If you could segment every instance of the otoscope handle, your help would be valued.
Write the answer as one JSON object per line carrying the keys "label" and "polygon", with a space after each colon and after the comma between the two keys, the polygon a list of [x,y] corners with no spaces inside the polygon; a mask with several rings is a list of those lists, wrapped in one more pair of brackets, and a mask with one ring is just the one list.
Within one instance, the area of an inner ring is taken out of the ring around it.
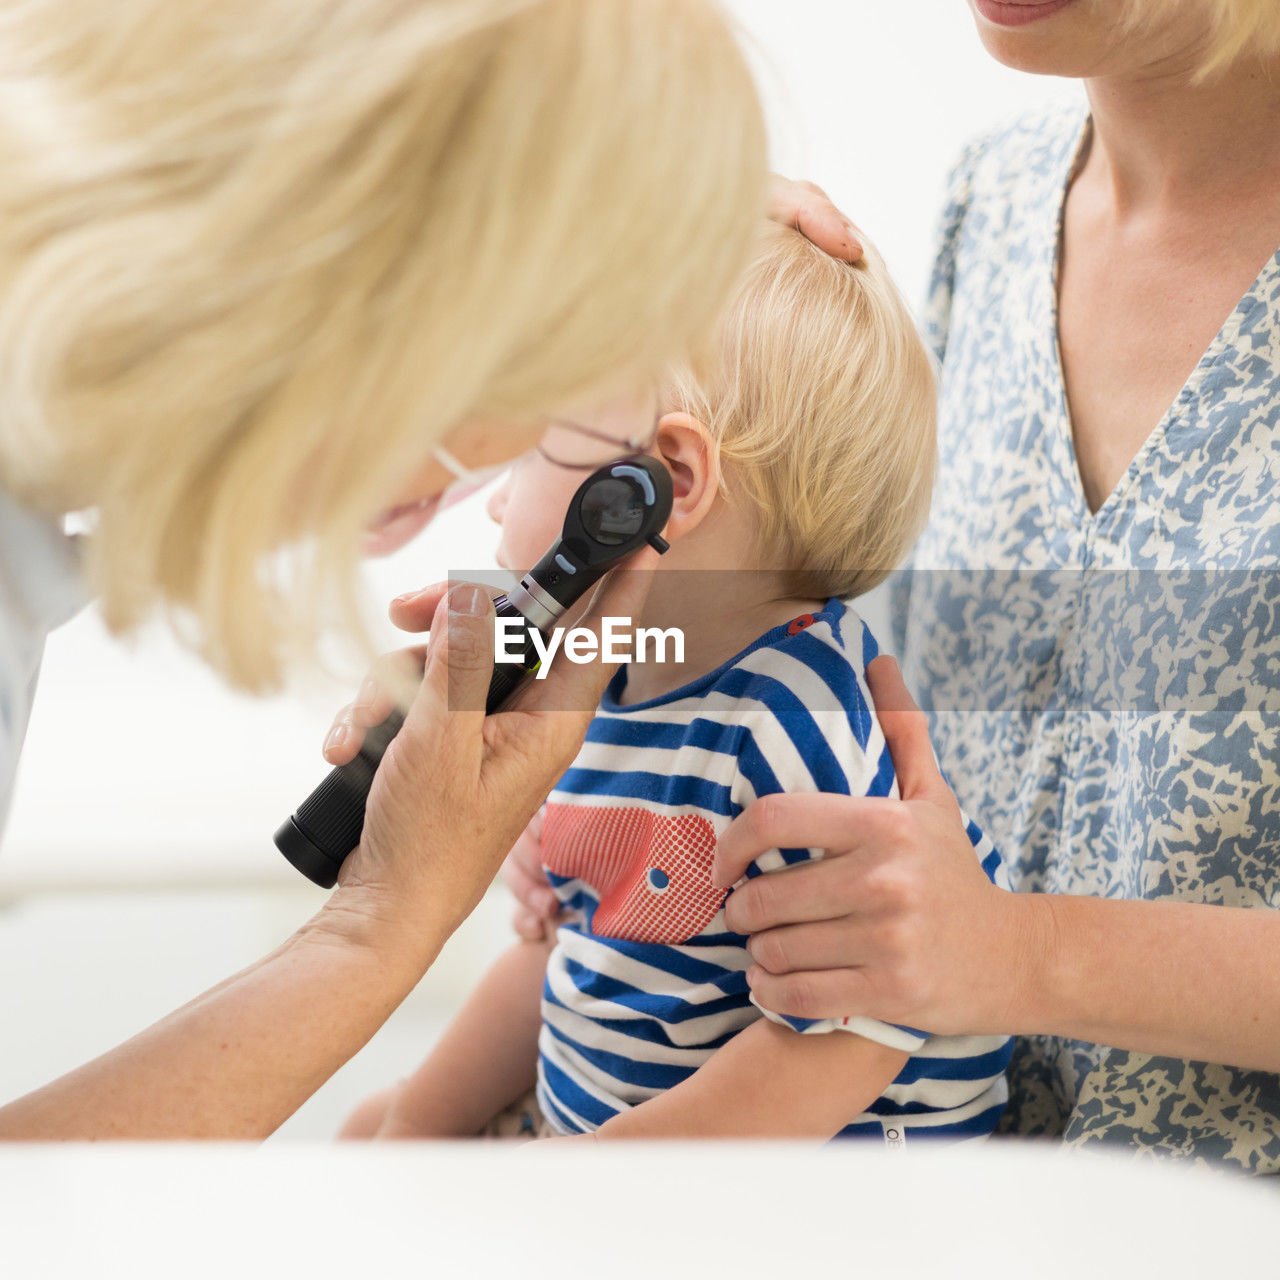
{"label": "otoscope handle", "polygon": [[333,888],[343,861],[359,842],[364,822],[367,801],[374,775],[388,745],[404,723],[403,715],[395,710],[385,721],[367,731],[360,752],[347,764],[334,768],[302,803],[293,816],[280,827],[275,836],[276,845],[289,861],[310,880],[324,888]]}
{"label": "otoscope handle", "polygon": [[[274,835],[275,845],[295,868],[322,888],[333,888],[344,860],[360,844],[369,793],[377,769],[390,742],[404,725],[404,715],[395,710],[387,719],[366,732],[360,752],[351,762],[333,769]],[[537,661],[532,642],[532,627],[527,623],[524,663],[496,663],[486,701],[486,715],[495,711],[522,683]],[[523,618],[503,596],[494,601],[497,616]]]}

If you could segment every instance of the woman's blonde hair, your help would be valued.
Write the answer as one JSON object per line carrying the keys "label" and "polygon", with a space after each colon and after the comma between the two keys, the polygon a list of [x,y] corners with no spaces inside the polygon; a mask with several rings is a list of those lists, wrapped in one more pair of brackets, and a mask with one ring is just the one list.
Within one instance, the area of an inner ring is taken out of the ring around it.
{"label": "woman's blonde hair", "polygon": [[670,401],[703,422],[719,442],[728,501],[747,504],[757,531],[757,562],[781,568],[794,594],[853,597],[872,589],[898,564],[918,536],[928,513],[935,467],[935,384],[932,363],[907,307],[873,246],[856,267],[830,257],[792,229],[769,225],[759,250],[718,327],[716,343],[702,367],[677,370],[667,393]]}
{"label": "woman's blonde hair", "polygon": [[1157,28],[1178,14],[1196,14],[1206,24],[1207,38],[1201,74],[1207,75],[1220,72],[1247,58],[1267,58],[1280,52],[1280,0],[1121,0],[1124,16],[1132,25]]}
{"label": "woman's blonde hair", "polygon": [[[45,511],[97,510],[91,569],[110,626],[128,629],[160,603],[191,620],[196,644],[237,685],[258,690],[278,682],[283,660],[352,608],[359,531],[447,431],[472,417],[503,418],[541,412],[623,370],[652,369],[685,352],[708,330],[748,255],[763,203],[764,129],[751,76],[724,16],[711,0],[227,0],[200,6],[169,0],[26,0],[0,19],[0,483]],[[290,541],[314,548],[302,564],[268,555]]]}

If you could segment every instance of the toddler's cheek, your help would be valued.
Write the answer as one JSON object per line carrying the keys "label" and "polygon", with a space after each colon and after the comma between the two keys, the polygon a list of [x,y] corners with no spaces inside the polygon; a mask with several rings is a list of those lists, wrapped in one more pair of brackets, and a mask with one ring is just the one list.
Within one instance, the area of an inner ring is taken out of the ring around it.
{"label": "toddler's cheek", "polygon": [[522,574],[531,569],[559,536],[563,522],[564,510],[549,506],[539,512],[517,509],[513,503],[503,521],[497,557],[499,564],[508,570]]}

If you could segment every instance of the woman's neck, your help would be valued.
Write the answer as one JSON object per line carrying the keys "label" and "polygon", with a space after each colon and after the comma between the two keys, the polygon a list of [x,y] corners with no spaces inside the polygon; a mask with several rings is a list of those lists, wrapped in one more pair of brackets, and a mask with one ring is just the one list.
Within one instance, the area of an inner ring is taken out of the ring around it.
{"label": "woman's neck", "polygon": [[1254,191],[1272,193],[1280,173],[1280,59],[1239,63],[1200,82],[1195,78],[1195,58],[1189,54],[1169,59],[1141,74],[1098,78],[1085,82],[1093,120],[1093,142],[1085,167],[1109,186],[1117,214],[1137,213],[1169,207],[1190,211],[1221,199],[1225,194],[1248,198]]}

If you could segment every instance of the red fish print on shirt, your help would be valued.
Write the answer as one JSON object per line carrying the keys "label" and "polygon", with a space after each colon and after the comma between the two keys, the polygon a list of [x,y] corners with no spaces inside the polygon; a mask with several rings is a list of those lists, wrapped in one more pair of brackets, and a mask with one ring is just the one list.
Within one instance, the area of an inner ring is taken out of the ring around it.
{"label": "red fish print on shirt", "polygon": [[643,942],[678,943],[699,935],[716,916],[727,894],[709,880],[716,840],[711,822],[699,815],[664,816],[641,807],[547,804],[541,838],[543,862],[551,873],[580,880],[600,895],[591,930],[598,935]]}

